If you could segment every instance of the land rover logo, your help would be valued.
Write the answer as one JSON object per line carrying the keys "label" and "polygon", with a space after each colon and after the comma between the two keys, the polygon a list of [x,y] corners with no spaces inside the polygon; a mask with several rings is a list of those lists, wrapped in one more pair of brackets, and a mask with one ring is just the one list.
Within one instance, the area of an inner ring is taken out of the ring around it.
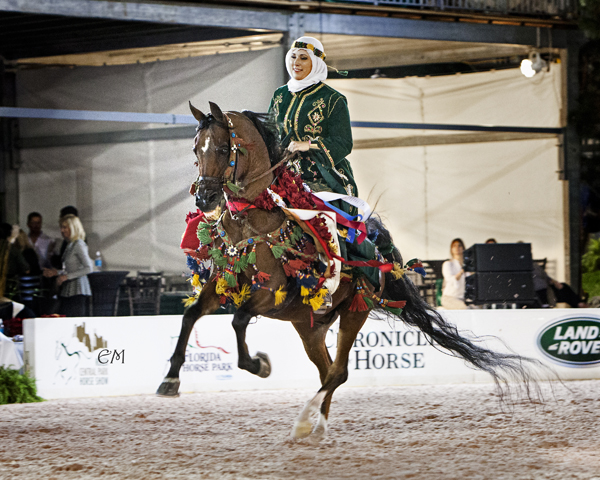
{"label": "land rover logo", "polygon": [[560,363],[573,366],[586,366],[600,363],[600,318],[588,317],[570,317],[556,322],[545,328],[538,336],[538,345],[544,354],[553,360]]}

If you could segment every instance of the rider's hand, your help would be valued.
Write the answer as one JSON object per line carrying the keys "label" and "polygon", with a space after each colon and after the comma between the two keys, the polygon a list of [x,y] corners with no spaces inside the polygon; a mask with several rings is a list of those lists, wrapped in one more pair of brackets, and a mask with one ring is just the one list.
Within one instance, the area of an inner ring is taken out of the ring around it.
{"label": "rider's hand", "polygon": [[310,142],[306,141],[299,142],[293,141],[292,141],[287,148],[290,152],[297,152],[295,151],[305,152],[309,150],[310,146]]}

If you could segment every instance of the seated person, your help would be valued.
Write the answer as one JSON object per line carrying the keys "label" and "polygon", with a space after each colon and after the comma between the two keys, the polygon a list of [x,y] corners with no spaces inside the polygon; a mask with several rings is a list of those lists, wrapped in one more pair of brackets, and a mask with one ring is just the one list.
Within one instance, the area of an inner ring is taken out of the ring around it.
{"label": "seated person", "polygon": [[557,303],[566,303],[572,308],[587,308],[588,306],[572,289],[568,284],[559,282],[553,279],[542,269],[540,265],[534,262],[533,267],[533,280],[534,288],[539,305],[537,307],[545,308],[549,308],[548,291],[549,287],[553,292]]}
{"label": "seated person", "polygon": [[447,309],[466,309],[467,307],[464,301],[465,289],[465,273],[463,267],[463,253],[465,249],[464,243],[459,237],[451,241],[451,259],[444,262],[442,266],[442,272],[444,280],[444,284],[441,301],[441,306]]}

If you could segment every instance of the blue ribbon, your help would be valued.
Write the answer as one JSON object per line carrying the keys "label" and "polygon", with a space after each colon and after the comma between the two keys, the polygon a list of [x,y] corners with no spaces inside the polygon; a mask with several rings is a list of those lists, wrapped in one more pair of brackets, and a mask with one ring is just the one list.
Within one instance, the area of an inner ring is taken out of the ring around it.
{"label": "blue ribbon", "polygon": [[[362,220],[362,215],[358,214],[358,215],[354,217],[329,203],[330,202],[322,201],[326,206],[344,218],[349,221],[358,221]],[[354,243],[356,235],[356,230],[353,228],[348,228],[348,232],[346,238],[346,242],[350,243]]]}

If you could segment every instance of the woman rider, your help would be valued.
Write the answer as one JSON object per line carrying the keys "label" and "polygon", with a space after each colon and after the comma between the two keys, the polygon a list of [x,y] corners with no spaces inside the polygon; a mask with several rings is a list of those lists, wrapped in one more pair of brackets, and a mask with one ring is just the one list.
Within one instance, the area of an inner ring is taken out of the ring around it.
{"label": "woman rider", "polygon": [[[346,98],[340,93],[322,82],[327,78],[327,68],[324,49],[320,41],[312,37],[303,36],[296,40],[286,55],[286,66],[290,79],[287,84],[277,89],[272,98],[269,110],[276,118],[282,146],[292,152],[300,152],[291,167],[314,192],[327,191],[358,197],[358,192],[351,166],[346,157],[351,151],[353,145],[350,120]],[[369,260],[377,257],[374,244],[365,239],[360,245],[355,241],[351,243],[340,241],[341,255],[350,260]],[[379,275],[377,268],[362,267],[362,271],[374,285],[378,285]],[[357,209],[342,201],[334,201],[333,205],[355,216]],[[325,306],[330,306],[329,295],[325,300]]]}
{"label": "woman rider", "polygon": [[342,194],[358,196],[357,189],[350,164],[345,157],[351,152],[353,143],[346,97],[322,82],[327,78],[327,66],[324,61],[325,53],[321,42],[314,38],[304,36],[296,40],[286,55],[286,68],[291,78],[288,83],[275,91],[268,110],[275,115],[281,139],[282,146],[292,152],[301,152],[299,157],[293,163],[292,169],[315,191],[331,191]]}

